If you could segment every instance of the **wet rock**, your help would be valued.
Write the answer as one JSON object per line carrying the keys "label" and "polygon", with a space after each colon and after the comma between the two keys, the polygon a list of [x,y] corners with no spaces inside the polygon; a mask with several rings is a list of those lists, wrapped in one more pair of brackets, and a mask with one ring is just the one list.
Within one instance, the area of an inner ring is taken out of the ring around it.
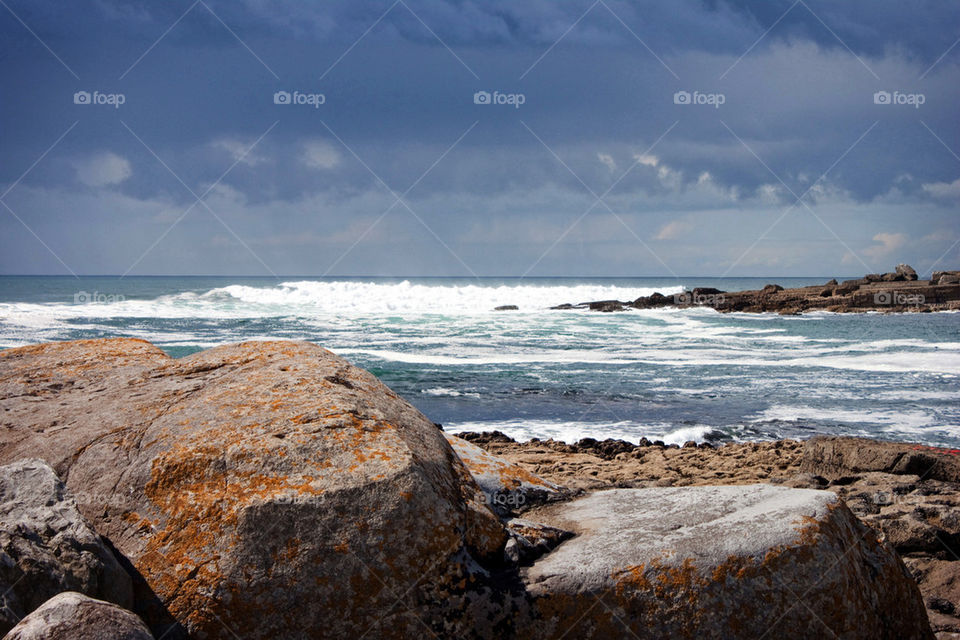
{"label": "wet rock", "polygon": [[502,305],[494,308],[494,311],[514,311],[519,310],[519,307],[515,305]]}
{"label": "wet rock", "polygon": [[69,493],[51,468],[40,459],[27,459],[0,467],[0,633],[5,633],[21,619],[58,593],[76,591],[129,608],[133,603],[132,581],[107,544],[93,529],[79,511],[76,499]]}
{"label": "wet rock", "polygon": [[594,311],[607,312],[623,311],[625,309],[624,305],[620,301],[612,300],[606,300],[608,301],[589,302],[589,309]]}
{"label": "wet rock", "polygon": [[153,636],[141,620],[131,612],[111,603],[94,599],[76,592],[64,592],[49,600],[20,622],[5,636],[5,640],[155,640]]}
{"label": "wet rock", "polygon": [[593,438],[583,438],[570,448],[574,452],[589,453],[605,459],[613,459],[618,455],[622,453],[631,453],[637,446],[627,441],[616,439],[607,439],[600,441]]}
{"label": "wet rock", "polygon": [[478,444],[486,444],[494,442],[501,443],[516,443],[516,440],[497,430],[485,432],[463,432],[456,434],[458,438]]}
{"label": "wet rock", "polygon": [[[543,638],[575,637],[582,638],[634,637],[647,638],[808,638],[834,635],[855,640],[933,638],[919,590],[896,553],[873,534],[830,492],[782,488],[768,485],[608,490],[537,513],[544,521],[579,534],[536,562],[524,573],[539,619],[528,637]],[[798,594],[802,594],[804,607],[797,607]]]}

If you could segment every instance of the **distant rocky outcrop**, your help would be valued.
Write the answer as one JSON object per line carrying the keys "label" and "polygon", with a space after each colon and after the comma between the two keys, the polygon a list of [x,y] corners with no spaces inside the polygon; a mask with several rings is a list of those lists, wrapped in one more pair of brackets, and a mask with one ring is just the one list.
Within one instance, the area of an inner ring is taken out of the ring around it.
{"label": "distant rocky outcrop", "polygon": [[3,640],[154,640],[154,636],[136,615],[112,603],[94,599],[76,592],[63,592],[50,599],[21,621],[5,636]]}
{"label": "distant rocky outcrop", "polygon": [[80,512],[76,502],[49,466],[41,460],[27,459],[0,467],[0,634],[7,632],[22,618],[39,607],[50,598],[64,591],[75,591],[128,608],[133,605],[132,579],[121,566],[106,542],[94,531]]}
{"label": "distant rocky outcrop", "polygon": [[925,312],[947,310],[960,310],[960,271],[939,271],[932,274],[930,280],[919,280],[916,271],[908,265],[898,264],[893,272],[882,274],[869,274],[862,278],[838,282],[833,279],[822,285],[786,289],[776,284],[769,284],[759,290],[727,292],[712,288],[697,288],[670,297],[659,293],[638,298],[632,302],[610,301],[586,302],[578,304],[566,303],[553,308],[558,309],[586,309],[600,311],[623,311],[631,309],[651,309],[663,307],[685,307],[706,306],[721,312],[774,312],[784,314],[794,314],[816,310],[835,312],[858,312],[871,311],[894,312]]}

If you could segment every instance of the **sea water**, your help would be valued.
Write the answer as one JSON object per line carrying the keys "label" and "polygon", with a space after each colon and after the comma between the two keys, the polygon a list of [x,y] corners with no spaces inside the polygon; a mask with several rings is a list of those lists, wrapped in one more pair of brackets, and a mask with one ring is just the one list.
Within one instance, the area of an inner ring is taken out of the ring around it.
{"label": "sea water", "polygon": [[[559,279],[144,277],[44,277],[0,276],[0,349],[48,341],[125,335],[150,340],[176,358],[226,342],[269,339],[306,340],[322,345],[369,370],[448,431],[497,429],[519,439],[552,437],[572,442],[583,437],[715,442],[846,434],[960,447],[960,313],[877,314],[720,314],[708,308],[640,310],[612,313],[548,309],[559,304],[611,299],[629,300],[658,291],[668,296],[701,285],[729,291],[758,288],[773,280],[786,287],[822,283],[824,279],[597,278]],[[493,311],[500,305],[517,305],[518,311]]]}

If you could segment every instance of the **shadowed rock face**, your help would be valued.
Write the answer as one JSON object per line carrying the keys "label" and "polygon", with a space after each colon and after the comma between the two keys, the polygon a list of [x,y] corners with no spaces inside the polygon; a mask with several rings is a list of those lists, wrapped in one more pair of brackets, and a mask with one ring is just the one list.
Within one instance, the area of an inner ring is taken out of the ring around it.
{"label": "shadowed rock face", "polygon": [[706,638],[796,638],[833,637],[873,639],[932,638],[920,593],[899,558],[829,492],[762,485],[605,490],[568,504],[549,507],[536,516],[581,534],[536,562],[525,575],[539,621],[528,637],[545,638],[573,637]]}
{"label": "shadowed rock face", "polygon": [[464,594],[467,584],[482,580],[487,559],[500,559],[507,534],[495,515],[478,498],[478,489],[435,425],[370,375],[316,345],[288,342],[255,342],[217,348],[175,361],[142,340],[117,339],[40,345],[0,352],[0,396],[3,400],[0,463],[28,455],[44,457],[78,495],[111,495],[109,502],[79,505],[85,516],[128,557],[141,577],[136,608],[159,636],[175,621],[190,633],[215,638],[239,633],[245,638],[337,636],[407,637],[460,620],[449,632],[471,636],[471,614],[492,627],[510,611],[491,612]]}
{"label": "shadowed rock face", "polygon": [[463,463],[482,492],[481,499],[489,504],[496,512],[505,514],[543,502],[561,498],[564,494],[563,488],[539,477],[522,467],[510,463],[487,452],[477,445],[452,435],[445,434],[447,440]]}
{"label": "shadowed rock face", "polygon": [[131,612],[110,603],[90,598],[82,594],[74,592],[64,592],[49,600],[15,626],[3,640],[155,640],[140,619]]}
{"label": "shadowed rock face", "polygon": [[131,579],[106,544],[79,512],[76,501],[66,490],[51,468],[41,460],[23,460],[13,464],[0,466],[0,633],[6,633],[23,617],[60,592],[76,591],[129,608],[134,603]]}

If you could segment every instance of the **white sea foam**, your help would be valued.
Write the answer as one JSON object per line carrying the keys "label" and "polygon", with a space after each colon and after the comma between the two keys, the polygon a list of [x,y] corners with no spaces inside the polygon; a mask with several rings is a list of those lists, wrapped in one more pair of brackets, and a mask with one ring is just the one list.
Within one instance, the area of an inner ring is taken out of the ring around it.
{"label": "white sea foam", "polygon": [[751,421],[755,423],[777,420],[791,422],[814,421],[812,422],[827,421],[848,424],[869,424],[894,426],[900,431],[912,431],[935,425],[937,417],[925,411],[894,409],[870,409],[862,408],[854,409],[822,408],[806,406],[784,405],[774,405],[761,412]]}
{"label": "white sea foam", "polygon": [[[608,299],[630,300],[654,293],[654,289],[596,285],[511,285],[487,286],[479,284],[453,285],[416,284],[405,281],[398,283],[332,282],[300,281],[283,283],[275,287],[256,287],[233,285],[210,291],[201,297],[209,299],[232,299],[243,303],[280,308],[293,308],[317,312],[362,314],[367,313],[431,313],[449,315],[459,315],[491,312],[497,306],[514,305],[523,311],[538,311],[567,302],[574,303]],[[681,292],[682,285],[660,289],[666,295]]]}
{"label": "white sea foam", "polygon": [[[0,318],[25,327],[49,327],[67,318],[203,318],[220,319],[295,316],[312,317],[318,315],[352,316],[367,314],[438,314],[460,316],[492,313],[496,306],[515,305],[522,311],[541,311],[566,302],[576,303],[605,299],[629,300],[653,293],[656,289],[597,285],[540,285],[530,284],[490,286],[479,284],[467,285],[357,282],[349,281],[297,281],[262,287],[231,285],[200,293],[187,292],[161,296],[152,300],[126,299],[102,304],[38,303],[0,303]],[[680,285],[658,289],[668,296],[683,290]]]}
{"label": "white sea foam", "polygon": [[480,394],[475,392],[460,391],[455,389],[443,387],[436,387],[421,390],[421,394],[423,394],[438,397],[466,397],[481,398]]}
{"label": "white sea foam", "polygon": [[628,421],[608,423],[595,423],[572,421],[531,420],[510,420],[506,421],[466,422],[444,424],[444,430],[452,433],[494,431],[500,431],[520,441],[525,441],[532,438],[552,439],[573,444],[581,439],[590,437],[598,439],[619,439],[636,444],[644,437],[650,440],[661,440],[667,444],[676,444],[681,445],[688,441],[704,442],[712,433],[718,433],[715,428],[704,425],[696,425],[676,429],[671,425],[665,423],[645,424]]}

